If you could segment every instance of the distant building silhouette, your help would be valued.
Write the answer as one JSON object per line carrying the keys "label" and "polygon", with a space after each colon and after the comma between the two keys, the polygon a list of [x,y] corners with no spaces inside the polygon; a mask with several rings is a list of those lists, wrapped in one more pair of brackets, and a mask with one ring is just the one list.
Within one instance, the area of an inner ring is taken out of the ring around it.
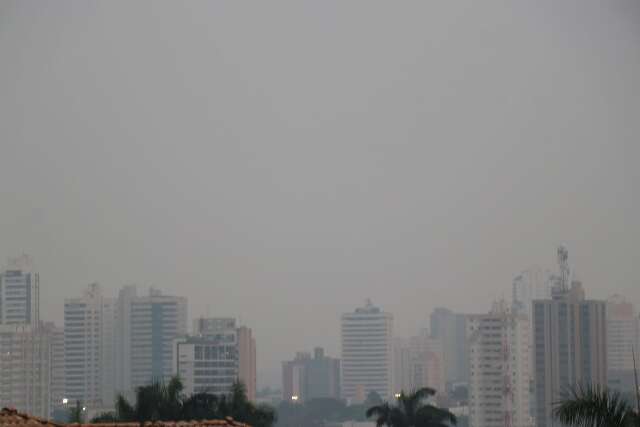
{"label": "distant building silhouette", "polygon": [[446,393],[444,353],[441,341],[430,337],[426,328],[422,333],[408,339],[394,338],[394,393],[407,392],[425,387],[429,387],[440,393]]}
{"label": "distant building silhouette", "polygon": [[433,310],[430,317],[430,330],[431,338],[438,340],[442,343],[443,348],[444,366],[444,380],[446,384],[459,383],[467,383],[469,376],[467,362],[466,319],[464,314],[455,313],[447,308],[439,307]]}
{"label": "distant building silhouette", "polygon": [[302,401],[318,398],[332,398],[336,399],[340,398],[340,363],[338,359],[327,357],[322,348],[318,347],[314,349],[313,358],[309,353],[299,352],[292,361],[286,361],[282,363],[283,386],[283,399],[286,400],[298,399]]}

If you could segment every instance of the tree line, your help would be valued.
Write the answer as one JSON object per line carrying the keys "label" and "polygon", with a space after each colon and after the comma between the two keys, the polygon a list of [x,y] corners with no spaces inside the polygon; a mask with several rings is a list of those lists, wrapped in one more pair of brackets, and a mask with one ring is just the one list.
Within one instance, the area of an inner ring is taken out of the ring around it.
{"label": "tree line", "polygon": [[[270,427],[275,424],[276,416],[274,409],[267,405],[257,405],[248,400],[245,385],[238,381],[232,385],[230,393],[226,394],[215,394],[204,392],[187,395],[183,393],[184,386],[180,378],[174,377],[167,383],[155,381],[148,385],[137,388],[135,392],[135,402],[131,403],[124,396],[120,395],[116,398],[115,411],[103,413],[92,419],[91,423],[135,422],[142,423],[149,421],[180,421],[222,419],[230,417],[236,421],[248,424],[254,427]],[[82,422],[82,412],[75,408],[71,408],[69,416],[69,422]]]}

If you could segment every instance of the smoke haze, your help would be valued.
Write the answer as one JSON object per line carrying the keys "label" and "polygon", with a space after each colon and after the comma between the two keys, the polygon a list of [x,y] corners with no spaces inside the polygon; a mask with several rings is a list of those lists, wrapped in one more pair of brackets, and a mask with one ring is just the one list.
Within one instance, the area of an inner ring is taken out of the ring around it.
{"label": "smoke haze", "polygon": [[41,277],[42,317],[62,322],[63,298],[79,295],[89,282],[97,281],[114,297],[121,285],[133,283],[189,298],[189,315],[234,316],[253,329],[258,345],[258,385],[280,385],[280,361],[317,344],[333,356],[339,355],[339,315],[362,304],[366,297],[395,316],[396,331],[405,335],[424,325],[432,308],[443,305],[464,312],[485,312],[495,297],[510,298],[512,277],[533,265],[555,270],[555,247],[562,242],[569,247],[571,264],[592,299],[619,293],[639,305],[640,177],[640,3],[632,0],[548,2],[282,2],[278,3],[208,2],[55,2],[3,1],[0,5],[0,260],[24,252],[31,254]]}

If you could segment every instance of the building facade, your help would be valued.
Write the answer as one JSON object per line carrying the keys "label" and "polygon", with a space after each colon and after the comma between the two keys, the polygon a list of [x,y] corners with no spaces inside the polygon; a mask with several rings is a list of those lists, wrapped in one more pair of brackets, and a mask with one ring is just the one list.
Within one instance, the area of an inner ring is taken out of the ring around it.
{"label": "building facade", "polygon": [[283,380],[283,400],[295,400],[306,401],[319,398],[327,398],[340,399],[340,363],[338,359],[328,357],[324,354],[324,350],[318,347],[314,349],[314,353],[313,358],[310,353],[299,352],[293,360],[283,362],[282,366]]}
{"label": "building facade", "polygon": [[64,408],[63,400],[66,396],[65,379],[65,344],[64,329],[51,322],[46,322],[43,327],[51,337],[50,344],[50,414],[52,417],[55,411]]}
{"label": "building facade", "polygon": [[137,296],[136,286],[126,286],[120,291],[115,310],[116,391],[129,395],[138,387],[146,385],[155,380],[168,381],[173,373],[173,354],[174,340],[187,334],[187,301],[185,297],[168,296],[162,295],[160,291],[151,288],[147,296]]}
{"label": "building facade", "polygon": [[425,387],[431,388],[439,394],[446,393],[446,370],[444,356],[444,349],[441,340],[432,338],[428,335],[427,330],[422,333],[409,339],[409,356],[410,378],[409,388],[402,391],[416,390]]}
{"label": "building facade", "polygon": [[533,427],[533,421],[529,408],[531,373],[529,344],[530,340],[530,327],[528,317],[522,314],[513,314],[505,302],[495,303],[489,314],[471,315],[467,316],[467,334],[468,338],[470,378],[469,383],[469,418],[471,427]]}
{"label": "building facade", "polygon": [[33,264],[30,257],[25,254],[19,257],[10,260],[6,269],[0,275],[0,324],[11,325],[24,324],[39,325],[39,274],[33,271]]}
{"label": "building facade", "polygon": [[468,382],[468,369],[467,362],[468,356],[466,334],[466,320],[464,314],[455,313],[446,308],[441,307],[434,309],[430,317],[430,324],[431,338],[438,340],[442,342],[445,368],[445,383],[464,383]]}
{"label": "building facade", "polygon": [[614,295],[607,300],[607,349],[608,383],[610,388],[623,392],[633,392],[634,387],[633,376],[634,378],[633,351],[636,356],[636,363],[640,362],[639,346],[640,324],[637,312],[633,304],[627,301],[621,295]]}
{"label": "building facade", "polygon": [[363,402],[367,394],[371,391],[375,391],[385,399],[393,395],[393,316],[368,302],[364,307],[357,308],[354,312],[343,314],[341,318],[342,370],[342,397],[351,402]]}
{"label": "building facade", "polygon": [[65,299],[64,312],[65,387],[66,398],[72,402],[79,401],[89,409],[110,408],[114,405],[115,393],[114,375],[115,367],[114,317],[115,300],[104,297],[100,287],[96,282],[88,286],[81,297]]}
{"label": "building facade", "polygon": [[52,372],[52,349],[55,338],[51,331],[46,328],[34,325],[22,324],[0,325],[0,406],[15,408],[21,411],[44,418],[49,418],[53,410],[51,406]]}
{"label": "building facade", "polygon": [[560,273],[555,276],[551,299],[533,301],[533,333],[536,409],[536,422],[538,427],[552,427],[560,425],[553,416],[552,411],[555,403],[562,398],[567,389],[581,383],[607,386],[607,348],[606,305],[605,301],[586,300],[584,291],[580,282],[573,279],[568,263],[568,251],[563,247],[559,247],[558,254]]}
{"label": "building facade", "polygon": [[247,396],[251,401],[255,400],[256,386],[256,376],[255,341],[250,328],[237,326],[234,318],[201,318],[194,321],[193,330],[193,335],[176,338],[173,347],[173,373],[178,375],[183,379],[186,394],[205,392],[217,394],[224,394],[229,393],[234,382],[239,380],[246,386]]}
{"label": "building facade", "polygon": [[394,337],[393,344],[393,387],[392,387],[394,395],[403,391],[413,390],[411,370],[411,357],[410,340],[405,337]]}

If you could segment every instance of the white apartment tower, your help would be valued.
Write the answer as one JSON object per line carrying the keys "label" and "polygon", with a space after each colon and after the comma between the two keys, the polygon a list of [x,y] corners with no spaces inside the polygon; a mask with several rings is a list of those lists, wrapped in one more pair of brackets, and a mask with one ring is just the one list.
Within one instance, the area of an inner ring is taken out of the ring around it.
{"label": "white apartment tower", "polygon": [[10,259],[7,268],[0,275],[0,324],[10,325],[25,324],[38,325],[39,321],[39,275],[33,271],[33,264],[31,259],[28,255],[23,255],[14,259]]}
{"label": "white apartment tower", "polygon": [[469,385],[469,414],[471,427],[533,427],[533,422],[529,408],[530,399],[529,390],[531,378],[529,343],[530,337],[530,326],[527,316],[512,313],[503,301],[495,304],[489,314],[469,315],[467,319],[467,334],[468,338],[470,378]]}
{"label": "white apartment tower", "polygon": [[357,308],[354,312],[343,314],[341,318],[342,368],[342,397],[351,402],[362,402],[370,391],[375,391],[384,398],[390,398],[394,392],[393,388],[393,316],[380,310],[369,301],[364,307]]}
{"label": "white apartment tower", "polygon": [[115,354],[114,341],[114,300],[103,296],[101,289],[97,282],[88,286],[81,297],[66,299],[64,309],[65,388],[66,398],[73,402],[80,401],[86,406],[93,409],[108,408],[113,406],[115,394],[114,383]]}
{"label": "white apartment tower", "polygon": [[138,296],[135,286],[126,286],[120,292],[116,307],[116,391],[129,394],[138,387],[149,384],[153,380],[169,381],[173,371],[173,344],[175,339],[187,334],[187,300],[183,297],[161,295],[160,291],[151,288],[148,296]]}

